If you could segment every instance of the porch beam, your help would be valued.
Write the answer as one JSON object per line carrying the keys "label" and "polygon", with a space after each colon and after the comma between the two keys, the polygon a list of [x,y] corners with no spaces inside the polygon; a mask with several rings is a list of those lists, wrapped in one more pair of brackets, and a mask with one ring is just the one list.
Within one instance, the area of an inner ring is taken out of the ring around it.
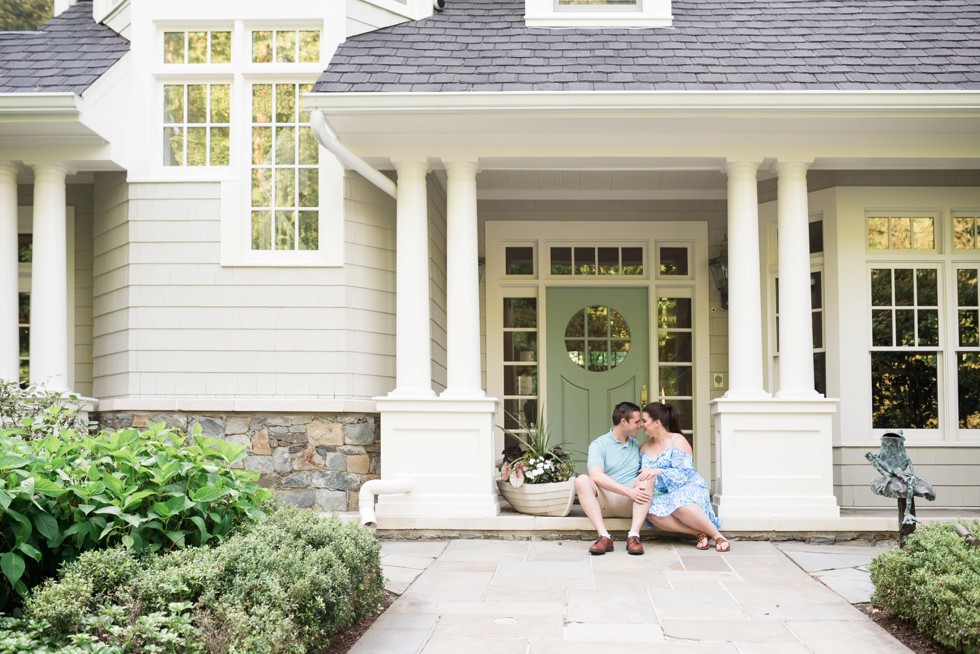
{"label": "porch beam", "polygon": [[55,391],[66,391],[69,387],[68,362],[68,319],[66,169],[60,164],[45,163],[34,165],[33,250],[31,283],[30,382]]}
{"label": "porch beam", "polygon": [[796,161],[780,161],[777,168],[778,254],[779,358],[779,386],[776,397],[805,399],[819,397],[814,388],[813,347],[809,229],[808,195],[806,177],[808,162]]}
{"label": "porch beam", "polygon": [[17,177],[17,167],[10,165],[0,165],[0,380],[9,381],[17,381],[19,376],[18,281],[18,272]]}
{"label": "porch beam", "polygon": [[724,397],[730,399],[757,399],[771,397],[763,385],[762,325],[757,173],[761,161],[728,161],[726,168],[728,179],[729,302],[729,388]]}
{"label": "porch beam", "polygon": [[396,386],[389,396],[405,398],[425,398],[434,396],[431,380],[431,341],[429,275],[429,256],[426,177],[428,172],[427,162],[421,158],[394,162],[398,177],[396,205]]}
{"label": "porch beam", "polygon": [[476,161],[459,160],[444,162],[448,174],[447,195],[447,387],[441,396],[457,398],[481,398],[485,396],[481,382],[479,302],[477,200],[476,176],[478,169]]}

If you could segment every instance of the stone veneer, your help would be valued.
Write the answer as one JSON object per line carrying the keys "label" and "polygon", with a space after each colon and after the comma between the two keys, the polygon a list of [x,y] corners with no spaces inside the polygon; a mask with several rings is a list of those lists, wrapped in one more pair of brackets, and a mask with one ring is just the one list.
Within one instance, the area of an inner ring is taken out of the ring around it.
{"label": "stone veneer", "polygon": [[338,512],[358,510],[358,490],[366,480],[379,478],[380,452],[380,417],[374,414],[215,414],[132,412],[103,412],[93,416],[103,429],[143,428],[149,423],[164,423],[171,429],[186,431],[195,423],[200,424],[203,434],[247,447],[244,468],[260,472],[260,485],[275,489],[278,498],[298,506]]}

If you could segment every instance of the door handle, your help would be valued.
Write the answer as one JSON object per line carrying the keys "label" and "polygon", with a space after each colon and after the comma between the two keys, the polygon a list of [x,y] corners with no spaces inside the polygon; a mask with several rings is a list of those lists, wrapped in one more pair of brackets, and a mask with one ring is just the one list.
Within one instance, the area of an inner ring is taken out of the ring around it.
{"label": "door handle", "polygon": [[641,389],[640,403],[642,407],[647,405],[649,397],[648,396],[648,390],[647,385],[644,384]]}

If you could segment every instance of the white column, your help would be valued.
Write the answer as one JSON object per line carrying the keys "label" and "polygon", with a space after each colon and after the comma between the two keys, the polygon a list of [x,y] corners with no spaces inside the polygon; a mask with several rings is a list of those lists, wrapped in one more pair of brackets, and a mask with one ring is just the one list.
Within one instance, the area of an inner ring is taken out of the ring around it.
{"label": "white column", "polygon": [[479,306],[479,289],[476,161],[450,161],[445,163],[448,175],[447,206],[447,389],[442,393],[442,397],[467,398],[478,398],[486,396],[481,387]]}
{"label": "white column", "polygon": [[34,166],[33,251],[31,294],[30,367],[30,381],[53,390],[68,390],[68,327],[66,184],[66,170],[59,165],[41,164]]}
{"label": "white column", "polygon": [[806,398],[819,397],[814,388],[810,259],[809,250],[808,200],[806,174],[808,164],[801,162],[782,162],[778,163],[778,238],[779,366],[779,388],[775,396],[782,398]]}
{"label": "white column", "polygon": [[0,165],[0,379],[7,381],[17,381],[19,374],[18,297],[18,251],[17,200],[17,170],[14,166]]}
{"label": "white column", "polygon": [[421,398],[434,396],[431,383],[431,343],[429,277],[429,256],[426,179],[428,168],[424,159],[395,162],[398,180],[396,204],[397,217],[396,260],[396,385],[390,397]]}
{"label": "white column", "polygon": [[729,388],[724,397],[731,399],[749,399],[770,397],[763,387],[762,333],[757,183],[757,171],[760,162],[752,161],[728,162],[726,171],[728,176],[729,310],[728,322],[729,336]]}

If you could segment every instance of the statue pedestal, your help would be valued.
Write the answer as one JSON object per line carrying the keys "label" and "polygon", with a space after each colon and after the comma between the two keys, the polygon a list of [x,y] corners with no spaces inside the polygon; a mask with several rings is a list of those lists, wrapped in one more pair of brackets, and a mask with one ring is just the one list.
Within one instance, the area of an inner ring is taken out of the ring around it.
{"label": "statue pedestal", "polygon": [[711,403],[714,420],[717,474],[715,500],[720,518],[838,518],[840,513],[833,491],[832,420],[838,400],[824,398],[800,400],[775,398],[736,400],[722,398]]}

